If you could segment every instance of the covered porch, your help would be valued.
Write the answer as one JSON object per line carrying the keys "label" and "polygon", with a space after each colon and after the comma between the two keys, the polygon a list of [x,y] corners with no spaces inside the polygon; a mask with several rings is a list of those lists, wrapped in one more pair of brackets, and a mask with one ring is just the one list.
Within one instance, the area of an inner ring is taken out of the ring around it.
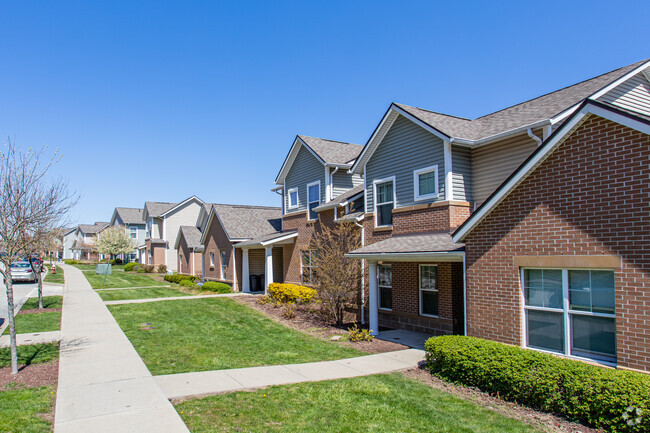
{"label": "covered porch", "polygon": [[464,245],[452,243],[449,232],[398,235],[350,252],[345,257],[366,260],[368,265],[368,312],[369,326],[375,335],[380,334],[380,328],[401,329],[428,335],[464,334]]}
{"label": "covered porch", "polygon": [[263,292],[266,294],[269,285],[275,282],[284,282],[284,255],[283,245],[294,243],[298,233],[295,231],[291,232],[274,233],[254,239],[236,244],[234,247],[242,251],[241,286],[243,292]]}

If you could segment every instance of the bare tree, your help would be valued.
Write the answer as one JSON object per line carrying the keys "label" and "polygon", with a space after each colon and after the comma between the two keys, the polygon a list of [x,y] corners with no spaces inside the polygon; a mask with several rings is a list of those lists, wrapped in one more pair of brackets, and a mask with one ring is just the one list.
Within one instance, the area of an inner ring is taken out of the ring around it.
{"label": "bare tree", "polygon": [[345,258],[345,254],[353,250],[361,247],[360,229],[353,222],[339,222],[332,228],[322,225],[313,238],[310,247],[315,253],[316,263],[314,270],[316,287],[323,306],[334,318],[338,326],[343,325],[345,307],[352,304],[357,300],[361,279],[361,270],[359,260]]}
{"label": "bare tree", "polygon": [[136,247],[136,243],[127,232],[125,227],[119,225],[106,228],[98,233],[94,246],[95,250],[100,254],[108,254],[113,260],[117,254],[127,254],[133,252]]}
{"label": "bare tree", "polygon": [[63,224],[71,207],[75,205],[78,198],[68,191],[67,183],[61,178],[51,179],[47,172],[61,159],[57,150],[47,159],[47,148],[43,147],[35,152],[33,149],[21,150],[9,139],[0,151],[0,188],[2,192],[2,200],[0,200],[0,240],[4,247],[4,254],[0,254],[0,274],[3,278],[6,287],[8,308],[8,317],[10,336],[12,373],[17,374],[18,370],[14,312],[13,285],[11,275],[11,263],[19,255],[33,250],[35,243],[43,233]]}

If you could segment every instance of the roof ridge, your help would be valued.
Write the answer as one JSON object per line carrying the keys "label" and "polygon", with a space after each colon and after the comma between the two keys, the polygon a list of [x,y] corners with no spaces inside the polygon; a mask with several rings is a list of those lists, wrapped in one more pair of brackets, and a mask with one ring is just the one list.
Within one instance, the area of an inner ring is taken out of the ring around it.
{"label": "roof ridge", "polygon": [[340,144],[344,144],[358,146],[364,146],[356,143],[346,142],[318,137],[311,136],[302,134],[298,134],[298,137],[303,138],[310,138]]}
{"label": "roof ridge", "polygon": [[567,89],[580,85],[587,82],[621,70],[621,69],[628,68],[634,66],[629,72],[630,72],[635,68],[648,61],[650,61],[650,58],[643,60],[624,66],[618,68],[595,76],[570,85],[555,90],[521,102],[490,113],[483,115],[472,120],[474,121],[479,120],[492,115],[524,104]]}
{"label": "roof ridge", "polygon": [[219,203],[210,203],[210,206],[227,206],[234,207],[247,208],[268,209],[281,209],[281,207],[277,206],[252,205],[237,204]]}

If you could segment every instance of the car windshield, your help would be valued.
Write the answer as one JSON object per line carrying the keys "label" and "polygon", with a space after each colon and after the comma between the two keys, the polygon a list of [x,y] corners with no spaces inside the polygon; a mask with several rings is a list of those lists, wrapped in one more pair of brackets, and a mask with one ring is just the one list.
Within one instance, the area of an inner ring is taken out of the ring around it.
{"label": "car windshield", "polygon": [[29,263],[25,262],[17,262],[19,263],[14,263],[10,266],[13,268],[29,268],[31,267]]}

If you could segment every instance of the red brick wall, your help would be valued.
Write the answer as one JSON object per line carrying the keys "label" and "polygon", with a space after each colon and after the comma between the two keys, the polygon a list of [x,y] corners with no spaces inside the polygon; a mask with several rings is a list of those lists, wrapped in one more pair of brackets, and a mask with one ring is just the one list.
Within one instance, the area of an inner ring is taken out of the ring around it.
{"label": "red brick wall", "polygon": [[466,239],[468,326],[468,334],[516,345],[523,345],[522,302],[519,269],[513,263],[514,255],[587,255],[616,254],[622,257],[622,267],[615,270],[616,297],[617,355],[619,366],[650,371],[650,323],[647,319],[650,307],[650,229],[648,222],[650,189],[649,183],[650,139],[647,135],[592,115],[544,162],[489,214]]}
{"label": "red brick wall", "polygon": [[[233,284],[235,267],[232,258],[232,253],[233,247],[218,219],[213,217],[210,225],[207,229],[203,252],[205,267],[205,276],[206,280],[220,281]],[[227,265],[224,279],[221,278],[221,259],[220,252],[225,250],[226,256],[226,261]],[[210,253],[214,254],[214,266],[210,266]],[[240,271],[241,261],[237,267],[240,276]]]}
{"label": "red brick wall", "polygon": [[[187,245],[183,236],[182,235],[179,245],[177,261],[177,265],[179,270],[179,273],[181,268],[183,274],[192,275],[192,251]],[[198,276],[201,272],[200,266],[198,269]],[[195,269],[195,275],[197,270]],[[182,262],[182,268],[181,266]]]}

